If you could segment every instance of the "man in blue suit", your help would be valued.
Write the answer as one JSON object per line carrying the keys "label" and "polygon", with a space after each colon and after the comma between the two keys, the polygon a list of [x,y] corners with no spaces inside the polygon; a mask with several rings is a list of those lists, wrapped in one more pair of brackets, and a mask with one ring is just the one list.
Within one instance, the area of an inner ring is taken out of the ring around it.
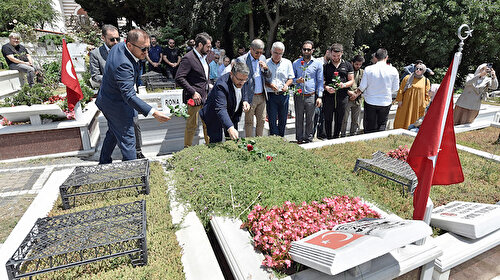
{"label": "man in blue suit", "polygon": [[138,29],[134,29],[129,32],[127,36],[126,42],[120,43],[114,46],[109,53],[106,62],[105,70],[98,96],[96,102],[96,106],[102,111],[108,122],[108,130],[104,139],[99,162],[101,164],[112,163],[111,155],[116,145],[120,148],[124,161],[136,159],[135,143],[136,142],[133,125],[133,119],[138,112],[146,116],[153,116],[160,122],[168,121],[170,118],[161,112],[157,111],[136,96],[136,86],[140,71],[139,60],[145,58],[150,46],[150,41],[149,36],[145,31]]}
{"label": "man in blue suit", "polygon": [[243,111],[247,112],[250,108],[251,93],[248,89],[246,83],[250,71],[244,62],[236,62],[233,66],[230,73],[222,75],[217,81],[215,85],[208,95],[205,105],[200,111],[200,117],[206,125],[209,139],[209,143],[214,143],[221,142],[223,131],[233,140],[239,138],[237,125]]}

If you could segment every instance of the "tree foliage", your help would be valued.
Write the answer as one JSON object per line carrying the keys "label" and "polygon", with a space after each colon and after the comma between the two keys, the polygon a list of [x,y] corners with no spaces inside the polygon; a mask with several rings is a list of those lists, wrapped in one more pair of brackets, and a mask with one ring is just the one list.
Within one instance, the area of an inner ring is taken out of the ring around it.
{"label": "tree foliage", "polygon": [[454,1],[442,0],[408,0],[402,2],[402,13],[389,19],[378,26],[373,33],[365,35],[364,39],[374,48],[381,46],[387,48],[392,60],[407,64],[411,63],[420,58],[431,68],[447,68],[451,61],[452,56],[456,52],[459,41],[457,34],[458,27],[464,23],[468,24],[474,31],[471,37],[466,40],[463,51],[463,57],[459,71],[459,76],[463,77],[483,62],[492,62],[498,66],[500,62],[500,49],[497,44],[500,40],[500,2],[488,0],[458,0]]}
{"label": "tree foliage", "polygon": [[52,23],[59,15],[52,7],[52,1],[42,0],[0,0],[0,31],[5,31],[10,30],[14,27],[15,23],[22,23],[33,28],[42,28],[48,24]]}

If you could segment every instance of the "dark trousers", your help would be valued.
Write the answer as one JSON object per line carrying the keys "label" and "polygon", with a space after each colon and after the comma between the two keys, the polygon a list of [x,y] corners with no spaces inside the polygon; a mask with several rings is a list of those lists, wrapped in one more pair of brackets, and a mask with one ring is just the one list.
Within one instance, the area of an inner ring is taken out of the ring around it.
{"label": "dark trousers", "polygon": [[[324,101],[323,111],[325,120],[324,122],[326,137],[329,139],[335,138],[339,138],[341,130],[346,108],[348,102],[348,98],[347,94],[337,93],[339,94],[332,94],[324,93],[323,99]],[[332,122],[334,122],[334,126],[333,133],[332,135]]]}
{"label": "dark trousers", "polygon": [[384,106],[370,105],[365,100],[364,105],[364,116],[363,114],[364,122],[364,133],[369,133],[381,131],[385,131],[389,113],[391,105]]}
{"label": "dark trousers", "polygon": [[286,126],[288,112],[289,102],[289,95],[269,93],[268,97],[267,106],[266,105],[267,111],[268,119],[270,130],[269,135],[278,135],[284,137]]}
{"label": "dark trousers", "polygon": [[108,130],[104,139],[99,160],[99,164],[105,164],[113,162],[111,156],[116,144],[120,148],[122,155],[122,160],[125,161],[132,160],[136,159],[136,153],[135,146],[136,142],[132,119],[128,120],[124,120],[112,115],[108,115],[103,112],[103,113],[107,120]]}
{"label": "dark trousers", "polygon": [[327,138],[326,135],[324,127],[324,117],[323,106],[319,107],[316,107],[315,110],[314,122],[313,135],[317,132],[316,136],[317,136],[318,139],[322,139]]}
{"label": "dark trousers", "polygon": [[136,147],[136,151],[137,153],[141,153],[142,151],[141,146],[142,148],[142,140],[141,129],[139,125],[138,115],[133,119],[134,132],[136,140],[135,147]]}
{"label": "dark trousers", "polygon": [[176,74],[178,67],[173,68],[168,66],[167,66],[165,70],[165,74],[168,80],[169,79],[175,79]]}

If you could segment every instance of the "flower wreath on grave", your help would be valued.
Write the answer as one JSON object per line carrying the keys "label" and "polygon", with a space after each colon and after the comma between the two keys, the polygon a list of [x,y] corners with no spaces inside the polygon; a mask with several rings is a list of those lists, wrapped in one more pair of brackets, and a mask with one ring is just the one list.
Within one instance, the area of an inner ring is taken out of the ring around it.
{"label": "flower wreath on grave", "polygon": [[393,158],[404,161],[406,162],[408,157],[409,151],[409,150],[406,144],[404,147],[400,146],[397,148],[386,153],[386,155],[392,158]]}
{"label": "flower wreath on grave", "polygon": [[267,267],[283,270],[290,269],[293,263],[289,252],[292,241],[297,241],[321,230],[331,230],[335,225],[355,221],[364,218],[380,218],[379,214],[371,209],[357,197],[352,198],[347,196],[324,197],[321,204],[313,200],[310,204],[303,202],[299,205],[286,200],[281,208],[276,206],[271,208],[263,207],[257,204],[248,215],[248,221],[242,224],[241,228],[247,228],[253,236],[254,247],[264,252],[265,258],[262,264]]}

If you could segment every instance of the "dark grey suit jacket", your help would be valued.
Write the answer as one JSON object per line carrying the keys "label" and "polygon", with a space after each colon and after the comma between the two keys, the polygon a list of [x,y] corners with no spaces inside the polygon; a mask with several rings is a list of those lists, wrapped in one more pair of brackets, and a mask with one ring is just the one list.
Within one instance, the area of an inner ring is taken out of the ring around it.
{"label": "dark grey suit jacket", "polygon": [[180,85],[183,89],[183,102],[186,103],[188,99],[192,98],[195,92],[197,92],[201,95],[202,99],[202,104],[204,104],[206,100],[208,93],[208,88],[209,80],[206,75],[204,69],[200,60],[193,50],[192,50],[182,57],[175,79],[176,83]]}
{"label": "dark grey suit jacket", "polygon": [[91,78],[91,83],[93,87],[98,88],[102,82],[103,75],[108,54],[105,44],[100,47],[95,49],[90,52],[89,59]]}

